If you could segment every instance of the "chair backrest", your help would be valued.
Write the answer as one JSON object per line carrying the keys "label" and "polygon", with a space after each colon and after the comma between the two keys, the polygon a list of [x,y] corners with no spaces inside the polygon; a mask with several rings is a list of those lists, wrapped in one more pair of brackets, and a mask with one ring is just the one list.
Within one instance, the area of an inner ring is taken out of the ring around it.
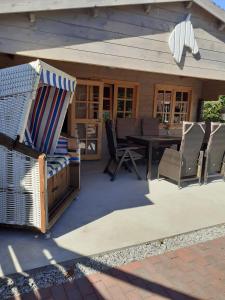
{"label": "chair backrest", "polygon": [[133,118],[117,118],[116,125],[117,138],[120,139],[126,139],[127,136],[130,136],[141,135],[141,123],[139,119]]}
{"label": "chair backrest", "polygon": [[199,156],[203,141],[205,133],[205,123],[183,122],[183,127],[182,140],[181,144],[180,151],[182,155],[182,163],[181,176],[183,177],[194,176],[197,174],[198,162]]}
{"label": "chair backrest", "polygon": [[225,151],[225,124],[223,123],[213,123],[212,121],[211,126],[211,132],[206,152],[207,154],[207,161],[208,159],[207,168],[208,174],[212,174],[217,173],[221,171],[222,163],[224,159]]}
{"label": "chair backrest", "polygon": [[147,136],[158,136],[159,134],[159,120],[156,118],[143,118],[141,122],[142,135]]}
{"label": "chair backrest", "polygon": [[0,131],[15,140],[19,137],[19,142],[23,142],[38,151],[48,154],[54,154],[68,106],[75,90],[76,83],[76,79],[65,73],[39,60],[23,65],[8,68],[0,70]]}
{"label": "chair backrest", "polygon": [[107,138],[108,148],[110,156],[115,158],[116,156],[117,143],[116,136],[115,127],[112,121],[113,120],[106,120],[105,125]]}
{"label": "chair backrest", "polygon": [[30,136],[33,148],[41,152],[53,154],[56,148],[59,137],[71,96],[70,93],[65,90],[54,87],[47,85],[41,85],[38,89],[35,101],[33,101],[28,120],[28,125],[26,129],[26,133]]}

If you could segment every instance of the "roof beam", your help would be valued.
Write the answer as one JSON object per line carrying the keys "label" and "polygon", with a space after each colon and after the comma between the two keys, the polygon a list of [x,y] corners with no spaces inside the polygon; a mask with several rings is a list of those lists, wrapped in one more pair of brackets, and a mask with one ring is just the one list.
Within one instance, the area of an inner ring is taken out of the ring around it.
{"label": "roof beam", "polygon": [[220,22],[219,25],[218,29],[220,30],[218,31],[223,31],[225,28],[225,22]]}
{"label": "roof beam", "polygon": [[193,1],[188,1],[190,2],[185,2],[185,6],[187,9],[191,9],[191,8],[193,5]]}
{"label": "roof beam", "polygon": [[150,4],[145,4],[144,6],[144,10],[145,14],[149,15],[152,9],[152,5]]}
{"label": "roof beam", "polygon": [[96,18],[97,16],[98,18],[99,13],[99,9],[97,7],[93,7],[91,10],[91,13],[92,17]]}
{"label": "roof beam", "polygon": [[30,23],[35,23],[36,19],[36,17],[34,13],[29,13],[28,16]]}

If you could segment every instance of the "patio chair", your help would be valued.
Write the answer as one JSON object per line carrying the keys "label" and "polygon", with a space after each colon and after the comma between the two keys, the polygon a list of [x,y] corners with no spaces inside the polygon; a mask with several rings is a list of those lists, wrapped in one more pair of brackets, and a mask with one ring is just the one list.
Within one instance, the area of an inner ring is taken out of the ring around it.
{"label": "patio chair", "polygon": [[141,134],[141,121],[140,119],[132,118],[117,118],[116,123],[116,136],[117,142],[119,147],[135,147],[136,149],[135,151],[139,153],[144,156],[146,156],[147,150],[145,146],[127,140],[127,136],[140,136]]}
{"label": "patio chair", "polygon": [[203,151],[200,152],[205,132],[205,124],[201,123],[183,122],[183,130],[181,146],[179,151],[172,149],[166,149],[161,160],[159,164],[158,171],[158,180],[162,176],[169,178],[177,182],[180,189],[182,182],[189,181],[198,180],[201,185],[201,178],[203,158]]}
{"label": "patio chair", "polygon": [[[143,159],[143,157],[144,156],[134,151],[138,149],[135,147],[119,147],[117,144],[115,129],[111,120],[107,120],[105,124],[106,128],[106,131],[108,146],[110,157],[105,169],[104,168],[104,173],[108,173],[111,177],[111,181],[114,181],[121,167],[124,166],[127,170],[131,172],[131,167],[130,169],[129,163],[131,163],[137,176],[140,180],[142,179],[137,169],[137,167],[135,161]],[[110,167],[113,163],[115,164],[115,168],[114,172],[110,172]]]}
{"label": "patio chair", "polygon": [[69,204],[76,196],[79,190],[80,183],[79,146],[69,150],[70,139],[60,136],[67,109],[75,91],[76,79],[38,60],[31,63],[0,70],[0,224],[23,226],[36,228],[44,233],[51,227]]}
{"label": "patio chair", "polygon": [[132,118],[117,118],[116,123],[116,132],[117,142],[120,143],[127,143],[127,141],[126,137],[129,136],[141,135],[141,123],[140,119]]}
{"label": "patio chair", "polygon": [[[159,119],[155,118],[143,118],[141,122],[142,134],[144,136],[159,136],[161,131],[159,121]],[[170,145],[166,145],[160,146],[158,145],[153,148],[153,161],[157,163],[160,161],[164,152],[165,148],[170,147]],[[167,135],[165,132],[164,134],[160,134],[162,135]]]}
{"label": "patio chair", "polygon": [[156,118],[143,118],[141,122],[142,135],[147,136],[158,136],[159,134],[159,120]]}
{"label": "patio chair", "polygon": [[204,179],[204,183],[207,184],[209,178],[211,178],[221,176],[225,179],[225,124],[221,123],[213,123],[212,121],[211,126],[211,133],[210,135],[208,145],[205,154],[206,159],[205,164]]}

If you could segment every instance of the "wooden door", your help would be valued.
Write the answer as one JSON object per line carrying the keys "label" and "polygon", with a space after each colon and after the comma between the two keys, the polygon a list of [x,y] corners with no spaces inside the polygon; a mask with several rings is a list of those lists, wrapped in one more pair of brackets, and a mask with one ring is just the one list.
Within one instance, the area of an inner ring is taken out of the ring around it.
{"label": "wooden door", "polygon": [[81,158],[85,160],[93,160],[101,158],[102,123],[102,119],[103,91],[103,83],[97,81],[85,80],[78,80],[75,95],[69,113],[69,122],[70,134],[75,137],[77,132],[80,143],[81,154]]}
{"label": "wooden door", "polygon": [[113,117],[113,100],[114,88],[113,84],[110,84],[104,83],[103,101],[103,119],[104,121],[108,119],[112,119]]}

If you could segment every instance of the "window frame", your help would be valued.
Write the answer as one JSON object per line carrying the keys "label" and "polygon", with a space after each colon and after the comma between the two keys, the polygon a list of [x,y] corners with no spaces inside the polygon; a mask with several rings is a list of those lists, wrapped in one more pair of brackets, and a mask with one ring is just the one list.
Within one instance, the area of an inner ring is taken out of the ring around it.
{"label": "window frame", "polygon": [[[81,138],[79,142],[85,141],[86,147],[88,142],[95,141],[97,149],[95,154],[88,153],[87,147],[85,148],[85,153],[81,155],[82,160],[96,160],[101,158],[102,144],[102,121],[103,113],[102,108],[103,102],[102,104],[103,98],[103,85],[102,81],[77,79],[77,85],[85,86],[88,92],[92,93],[91,100],[88,100],[89,95],[87,92],[87,101],[76,100],[76,91],[74,94],[72,102],[69,106],[68,115],[68,131],[70,135],[76,137],[78,133],[77,129],[79,124],[84,125],[87,129],[89,125],[96,126],[97,130],[97,136],[92,138],[87,136],[87,130],[86,133],[85,138]],[[98,104],[98,118],[90,118],[89,111],[89,104],[95,103],[93,100],[93,86],[97,86],[99,90],[99,101],[95,102]],[[86,118],[76,118],[76,103],[83,103],[87,105],[86,114]]]}
{"label": "window frame", "polygon": [[[117,118],[118,108],[118,89],[121,88],[126,88],[124,89],[132,88],[133,90],[133,94],[132,114],[131,118],[137,118],[138,114],[139,96],[139,84],[137,83],[132,83],[128,82],[118,81],[119,82],[114,82],[114,95],[113,114],[113,118],[115,119]],[[127,100],[125,100],[125,105]],[[125,113],[125,109],[123,112]]]}
{"label": "window frame", "polygon": [[[165,91],[169,91],[172,93],[171,114],[171,118],[170,122],[166,123],[172,128],[173,127],[179,127],[182,125],[179,123],[174,123],[174,117],[176,114],[175,110],[176,104],[176,93],[179,92],[184,92],[188,93],[188,99],[187,104],[188,102],[187,117],[187,121],[191,120],[190,119],[191,112],[192,106],[192,94],[193,92],[191,87],[183,86],[172,85],[156,84],[155,87],[154,95],[153,112],[153,116],[156,117],[157,117],[158,112],[157,111],[157,96],[159,91],[162,90],[165,92]],[[161,127],[164,123],[160,123]]]}

